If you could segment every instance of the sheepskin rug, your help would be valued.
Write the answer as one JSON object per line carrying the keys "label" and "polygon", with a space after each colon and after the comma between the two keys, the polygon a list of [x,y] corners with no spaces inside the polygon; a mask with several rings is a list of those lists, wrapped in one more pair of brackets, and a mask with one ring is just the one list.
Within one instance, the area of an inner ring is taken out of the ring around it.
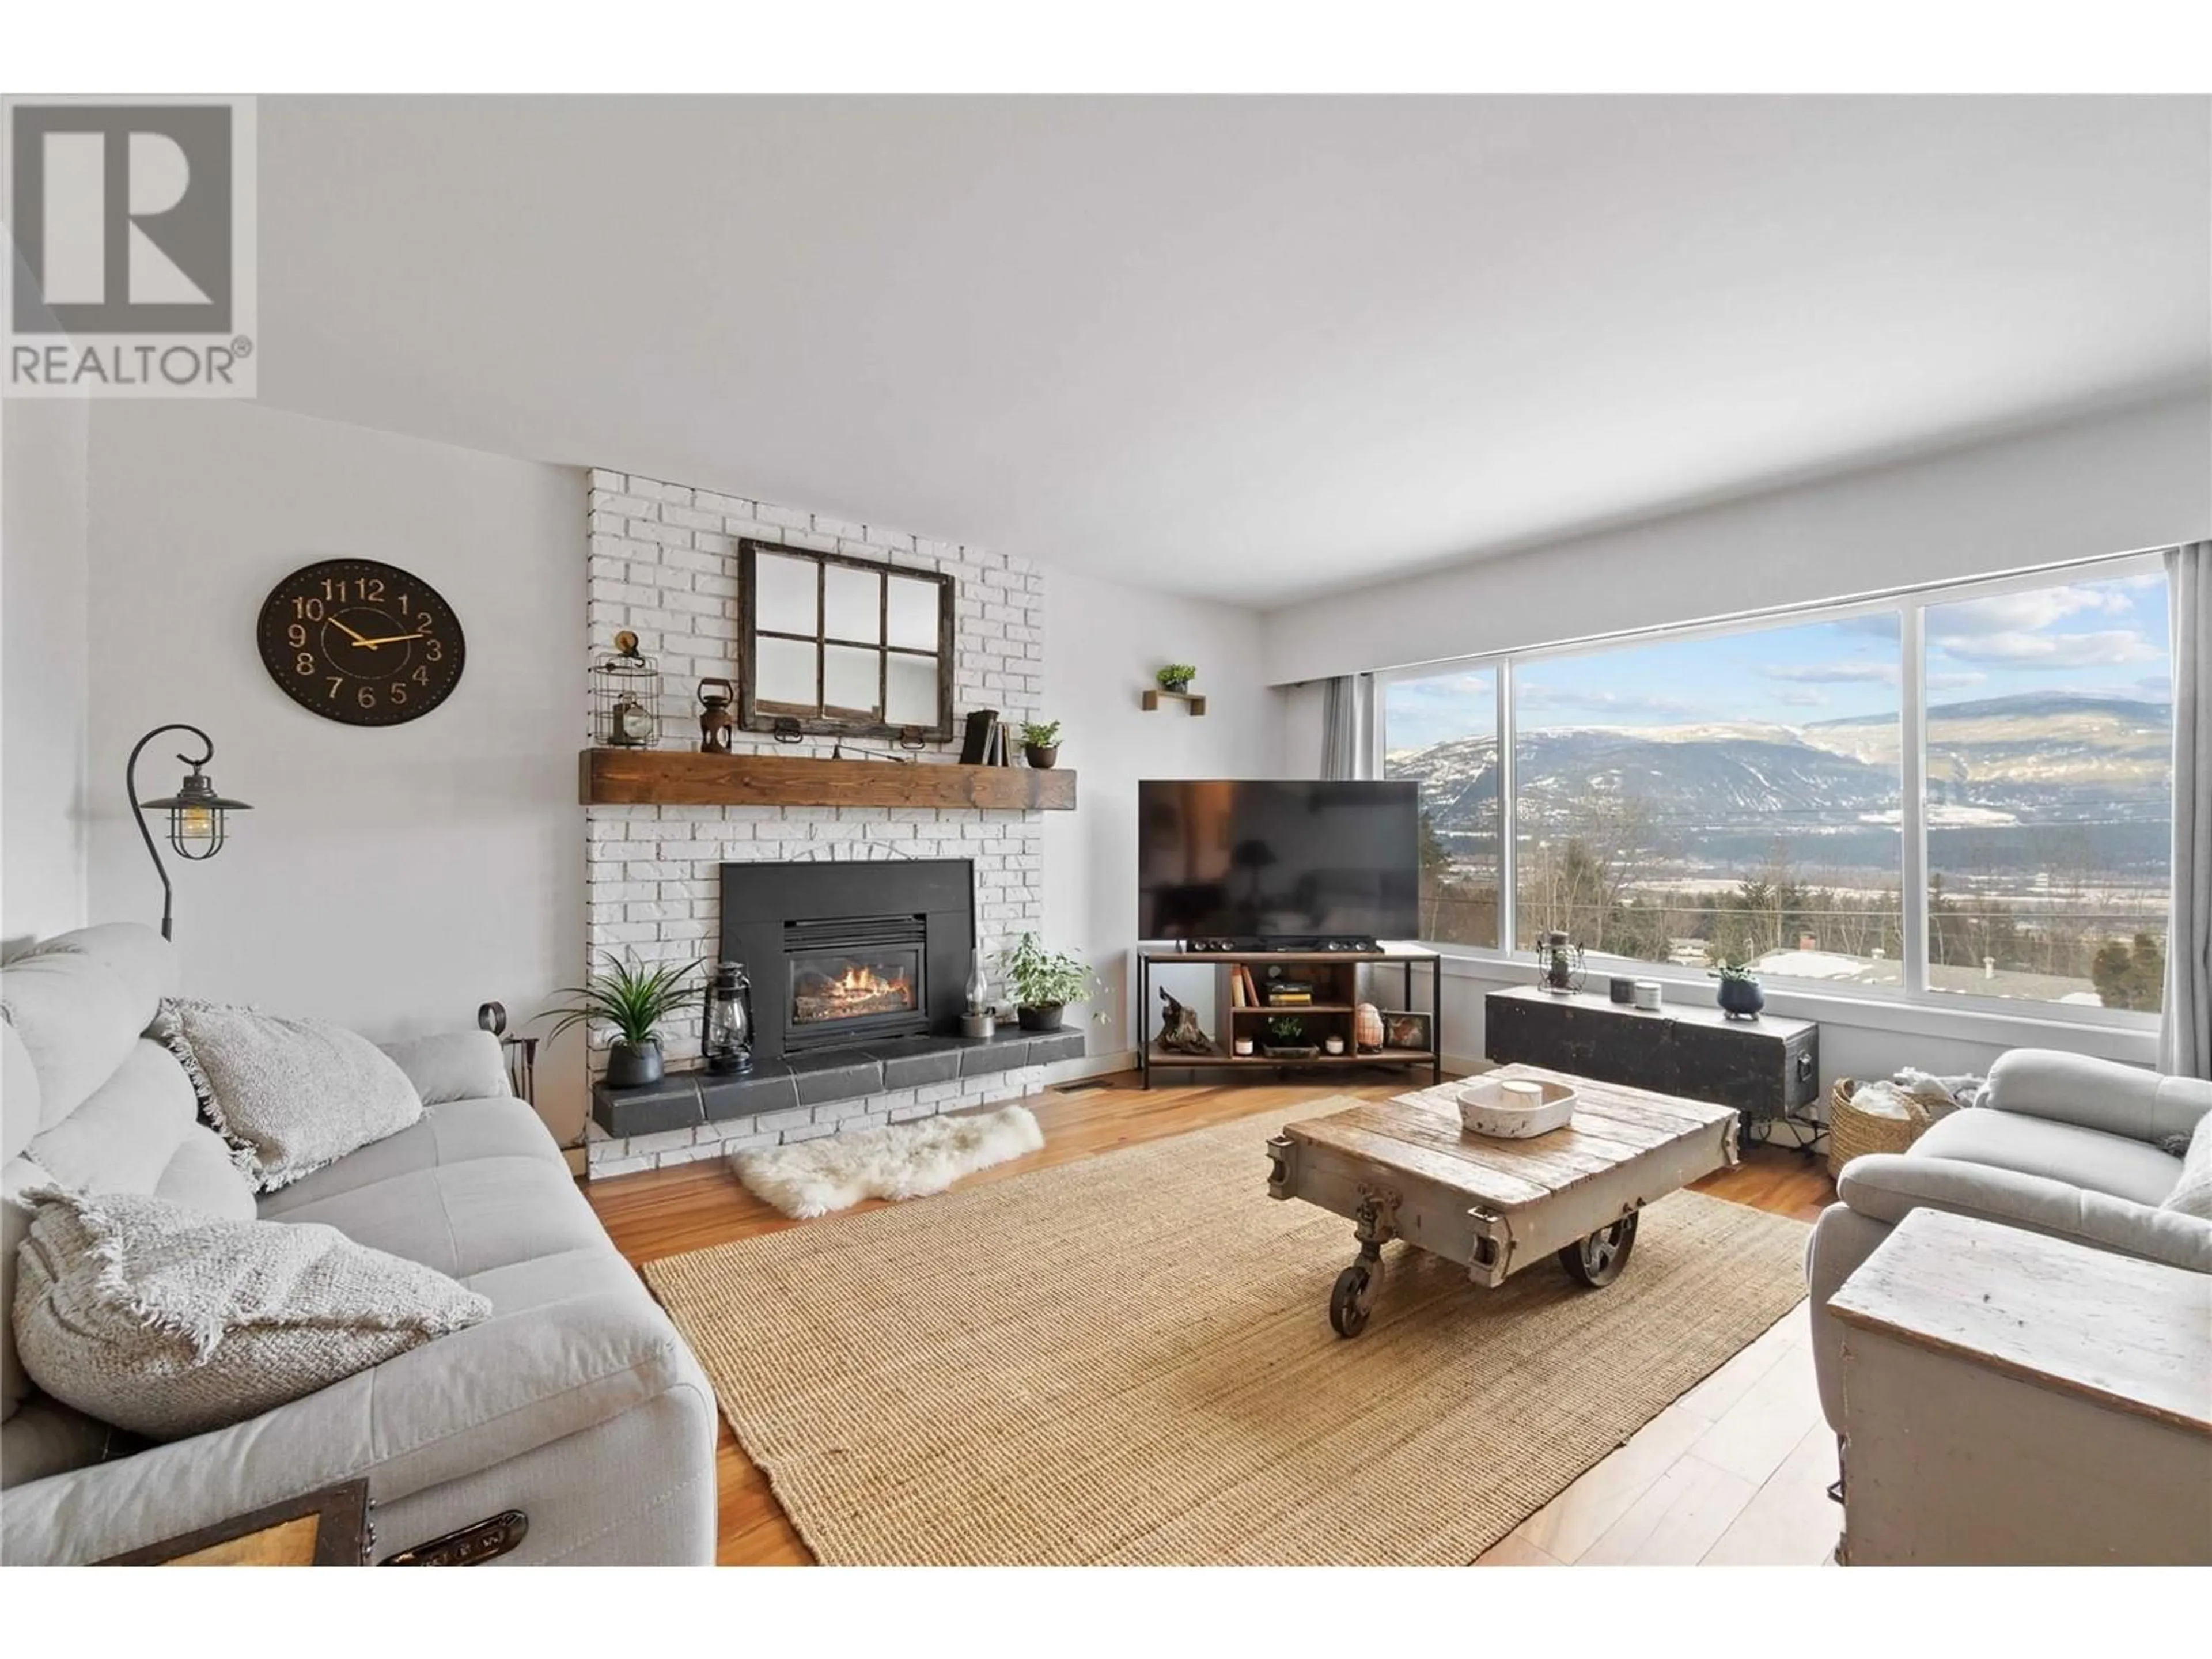
{"label": "sheepskin rug", "polygon": [[1033,1114],[1018,1104],[985,1114],[942,1116],[733,1154],[730,1162],[742,1184],[787,1216],[804,1218],[842,1210],[868,1198],[900,1200],[945,1192],[958,1177],[1041,1149],[1045,1140]]}

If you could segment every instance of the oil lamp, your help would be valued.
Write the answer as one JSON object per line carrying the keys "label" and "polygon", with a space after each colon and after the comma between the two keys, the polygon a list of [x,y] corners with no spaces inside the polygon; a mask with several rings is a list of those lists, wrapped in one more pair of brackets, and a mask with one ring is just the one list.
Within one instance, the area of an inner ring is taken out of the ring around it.
{"label": "oil lamp", "polygon": [[989,951],[989,940],[979,938],[971,961],[971,969],[965,985],[966,1004],[962,1020],[963,1036],[971,1039],[988,1039],[995,1034],[995,1012],[989,1004],[989,979],[984,965]]}
{"label": "oil lamp", "polygon": [[750,1072],[753,1063],[753,1026],[750,981],[741,963],[723,962],[717,964],[706,989],[702,1054],[708,1072],[719,1074],[736,1074]]}

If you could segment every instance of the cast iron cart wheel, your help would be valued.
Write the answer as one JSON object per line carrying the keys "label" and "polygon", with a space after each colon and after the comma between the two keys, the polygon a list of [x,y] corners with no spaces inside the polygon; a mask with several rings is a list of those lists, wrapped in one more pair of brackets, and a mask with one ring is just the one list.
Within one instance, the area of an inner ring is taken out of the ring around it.
{"label": "cast iron cart wheel", "polygon": [[1367,1296],[1370,1282],[1370,1271],[1364,1263],[1356,1263],[1344,1269],[1336,1279],[1330,1300],[1329,1316],[1332,1327],[1340,1337],[1348,1339],[1358,1335],[1369,1320]]}
{"label": "cast iron cart wheel", "polygon": [[1560,1250],[1558,1257],[1570,1275],[1585,1287],[1598,1288],[1608,1285],[1617,1279],[1630,1256],[1636,1235],[1638,1214],[1632,1212],[1616,1222]]}

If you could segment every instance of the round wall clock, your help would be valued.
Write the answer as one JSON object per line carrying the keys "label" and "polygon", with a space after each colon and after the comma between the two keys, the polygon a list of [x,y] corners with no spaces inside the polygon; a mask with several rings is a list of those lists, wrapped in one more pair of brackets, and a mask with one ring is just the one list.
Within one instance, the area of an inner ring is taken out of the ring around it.
{"label": "round wall clock", "polygon": [[392,726],[416,719],[437,708],[457,688],[465,659],[463,630],[451,606],[428,583],[395,567],[365,559],[333,559],[303,566],[273,587],[261,608],[257,636],[264,664],[283,690],[304,707],[331,720],[357,726]]}

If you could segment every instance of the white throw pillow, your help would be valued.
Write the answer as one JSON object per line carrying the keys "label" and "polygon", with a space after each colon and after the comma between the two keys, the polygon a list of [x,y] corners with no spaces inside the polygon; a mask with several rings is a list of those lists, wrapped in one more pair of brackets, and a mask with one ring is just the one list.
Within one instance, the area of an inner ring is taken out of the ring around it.
{"label": "white throw pillow", "polygon": [[46,1393],[97,1419],[159,1439],[177,1438],[235,1424],[325,1387],[489,1316],[489,1300],[432,1268],[356,1243],[329,1225],[223,1219],[146,1194],[84,1194],[51,1188],[22,1196],[33,1218],[20,1253],[13,1317],[22,1364]]}
{"label": "white throw pillow", "polygon": [[2180,1179],[2175,1188],[2162,1203],[2161,1207],[2212,1222],[2212,1111],[2198,1121],[2184,1156]]}
{"label": "white throw pillow", "polygon": [[363,1146],[418,1121],[423,1108],[416,1091],[399,1066],[367,1039],[325,1021],[273,1016],[251,1009],[204,1002],[165,1000],[152,1034],[170,1048],[191,1079],[205,1117],[233,1148],[234,1159],[262,1192],[274,1191]]}

